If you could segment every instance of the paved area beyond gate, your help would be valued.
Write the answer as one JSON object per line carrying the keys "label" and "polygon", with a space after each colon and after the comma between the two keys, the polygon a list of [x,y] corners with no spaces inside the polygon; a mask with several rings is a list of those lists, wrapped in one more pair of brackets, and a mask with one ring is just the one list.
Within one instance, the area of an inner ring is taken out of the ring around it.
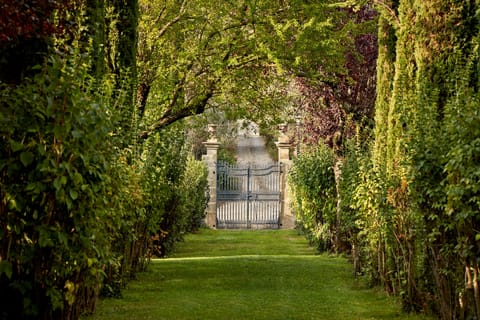
{"label": "paved area beyond gate", "polygon": [[276,163],[261,165],[254,165],[250,164],[242,165],[231,165],[220,161],[217,165],[217,197],[216,227],[220,229],[278,229],[280,225],[281,200],[280,185],[281,164]]}

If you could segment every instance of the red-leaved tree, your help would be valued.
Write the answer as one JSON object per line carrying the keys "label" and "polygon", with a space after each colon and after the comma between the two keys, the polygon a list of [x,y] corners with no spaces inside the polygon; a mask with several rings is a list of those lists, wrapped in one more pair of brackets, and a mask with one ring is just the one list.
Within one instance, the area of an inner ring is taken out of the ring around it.
{"label": "red-leaved tree", "polygon": [[[340,153],[343,140],[355,134],[357,126],[371,126],[375,101],[377,45],[377,36],[370,32],[355,34],[353,46],[345,52],[345,71],[329,76],[333,81],[312,82],[304,78],[297,78],[297,85],[303,97],[301,108],[303,115],[303,143],[314,145],[322,141]],[[357,23],[374,20],[377,15],[375,11],[367,6],[356,12],[349,10],[346,14]]]}
{"label": "red-leaved tree", "polygon": [[72,9],[76,1],[62,0],[1,0],[0,6],[0,81],[8,83],[19,83],[23,77],[29,74],[31,67],[41,63],[48,49],[48,45],[52,35],[64,33],[71,27],[64,16],[67,11]]}

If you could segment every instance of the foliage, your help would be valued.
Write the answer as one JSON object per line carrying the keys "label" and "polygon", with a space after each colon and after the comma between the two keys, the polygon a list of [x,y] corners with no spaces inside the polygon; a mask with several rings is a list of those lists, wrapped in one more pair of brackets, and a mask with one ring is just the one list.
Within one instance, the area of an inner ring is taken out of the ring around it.
{"label": "foliage", "polygon": [[222,104],[227,104],[227,110],[232,104],[226,101],[220,103],[211,101],[215,97],[219,97],[234,86],[252,80],[254,75],[245,72],[247,68],[253,68],[259,64],[258,57],[254,51],[254,37],[250,35],[256,15],[250,18],[249,8],[241,4],[235,5],[213,1],[181,1],[149,2],[141,2],[141,10],[139,63],[141,69],[140,82],[138,90],[139,102],[139,113],[145,116],[143,137],[179,119],[204,112],[208,108]]}
{"label": "foliage", "polygon": [[[478,190],[478,96],[479,80],[478,31],[479,27],[478,2],[463,2],[430,0],[426,1],[396,1],[376,2],[379,13],[378,24],[379,47],[374,137],[370,152],[344,139],[355,134],[357,139],[363,137],[355,127],[371,114],[365,106],[353,103],[349,96],[341,94],[351,85],[357,84],[358,95],[367,94],[365,102],[372,97],[369,84],[358,80],[369,78],[353,76],[359,71],[368,73],[366,68],[358,68],[348,63],[353,82],[326,83],[319,91],[303,78],[299,82],[304,101],[315,101],[326,106],[313,116],[315,124],[307,123],[305,127],[309,138],[322,136],[335,152],[335,169],[341,164],[341,178],[337,186],[337,223],[335,232],[349,241],[357,270],[367,274],[372,284],[381,284],[387,292],[400,296],[405,310],[430,312],[443,319],[479,317],[480,307],[478,251],[479,245]],[[371,67],[373,48],[367,40],[364,47],[363,61]],[[298,207],[298,190],[294,190],[295,200]],[[305,174],[313,171],[307,167]]]}
{"label": "foliage", "polygon": [[331,150],[321,145],[317,148],[309,152],[303,152],[299,157],[295,159],[294,164],[289,174],[289,183],[293,192],[293,204],[298,226],[315,246],[321,251],[326,251],[331,249],[334,235],[335,221],[335,203],[336,195],[335,182],[333,170],[333,154]]}
{"label": "foliage", "polygon": [[[335,59],[334,68],[325,70],[314,64],[309,68],[320,68],[323,76],[319,79],[306,76],[296,77],[295,84],[301,94],[301,98],[298,102],[297,113],[301,116],[303,137],[302,142],[312,145],[316,145],[321,141],[332,147],[342,149],[342,141],[355,135],[358,127],[367,129],[372,126],[373,108],[374,110],[376,84],[375,79],[377,52],[377,38],[375,34],[376,29],[377,13],[371,6],[364,6],[356,12],[349,8],[337,9],[335,21],[331,21],[339,31],[335,34],[339,41],[344,41],[343,45],[338,47]],[[341,153],[340,149],[336,153]]]}
{"label": "foliage", "polygon": [[146,214],[153,221],[148,228],[150,232],[159,236],[157,248],[155,254],[163,257],[171,252],[175,243],[181,240],[186,232],[196,231],[201,225],[207,202],[207,174],[205,166],[202,162],[192,159],[188,155],[189,151],[184,142],[184,136],[180,128],[174,127],[152,138],[145,154],[146,159],[144,178],[144,188],[148,196],[148,201],[146,207]]}
{"label": "foliage", "polygon": [[344,160],[342,164],[340,180],[338,186],[338,192],[341,198],[340,207],[340,213],[339,222],[336,227],[338,236],[341,244],[347,248],[340,248],[343,252],[347,252],[351,253],[351,257],[356,273],[363,273],[363,263],[365,262],[360,251],[362,250],[362,237],[359,233],[363,219],[359,215],[356,207],[357,203],[357,198],[359,194],[357,188],[361,183],[361,177],[359,173],[364,162],[368,160],[369,153],[367,147],[362,144],[358,136],[357,139],[351,139],[346,142],[344,156]]}
{"label": "foliage", "polygon": [[[199,228],[206,203],[206,175],[204,165],[187,156],[192,146],[186,143],[186,127],[168,125],[208,109],[219,110],[228,121],[239,117],[258,118],[268,125],[279,121],[289,103],[292,112],[306,111],[304,129],[316,144],[320,137],[324,140],[316,150],[305,152],[296,160],[290,177],[299,224],[320,250],[330,250],[339,237],[351,246],[353,259],[374,283],[401,297],[405,310],[431,312],[444,319],[480,317],[479,214],[479,60],[479,1],[401,0],[374,1],[379,17],[366,0],[355,9],[329,1],[242,1],[237,3],[208,1],[139,1],[25,1],[20,4],[7,0],[0,5],[0,56],[0,300],[2,318],[77,319],[81,311],[93,311],[102,281],[104,294],[117,295],[128,280],[145,267],[157,240],[160,255],[168,254],[185,233]],[[370,127],[374,92],[376,96],[374,140],[368,153],[363,147],[364,127]],[[378,61],[373,29],[378,19]],[[372,79],[376,60],[377,82]]]}
{"label": "foliage", "polygon": [[371,158],[360,171],[361,180],[357,187],[357,202],[355,206],[359,211],[361,226],[360,235],[364,235],[364,249],[372,279],[382,283],[388,291],[401,296],[405,309],[431,312],[443,319],[478,317],[480,310],[478,284],[478,240],[478,167],[477,128],[478,90],[478,31],[479,27],[478,2],[430,1],[390,1],[381,8],[379,36],[378,85],[375,137]]}
{"label": "foliage", "polygon": [[[46,45],[38,57],[25,59],[27,73],[14,72],[15,81],[0,84],[0,311],[1,319],[77,319],[82,312],[93,312],[99,293],[117,297],[128,280],[145,267],[152,252],[152,236],[169,217],[163,229],[170,247],[187,232],[195,230],[201,222],[206,201],[206,175],[204,165],[188,158],[182,129],[163,133],[155,139],[165,142],[146,141],[143,145],[136,143],[136,113],[133,107],[132,81],[124,76],[134,71],[129,65],[133,59],[123,56],[123,44],[133,40],[128,36],[117,38],[115,34],[128,27],[128,22],[116,20],[115,3],[93,1],[79,4],[68,16],[68,32],[44,31],[38,35],[18,35],[25,38],[36,37]],[[8,44],[12,48],[21,50],[24,41],[19,38]],[[52,16],[60,19],[62,11],[54,5]],[[39,4],[31,10],[43,10]],[[15,60],[4,56],[8,63]]]}
{"label": "foliage", "polygon": [[35,74],[31,67],[42,62],[55,35],[66,35],[72,32],[72,25],[68,20],[73,20],[71,16],[69,18],[69,11],[76,11],[76,1],[53,0],[49,1],[25,1],[19,2],[15,0],[4,0],[0,6],[0,14],[3,18],[0,22],[0,81],[7,83],[20,83],[25,76]]}
{"label": "foliage", "polygon": [[357,179],[350,182],[354,183],[353,198],[350,204],[351,208],[357,211],[356,225],[359,231],[355,236],[359,247],[356,253],[361,252],[361,256],[352,258],[360,260],[361,268],[361,272],[366,274],[371,285],[381,285],[386,287],[387,276],[385,256],[384,252],[385,244],[391,225],[390,221],[391,213],[386,201],[386,186],[388,179],[384,172],[374,167],[371,160],[368,156],[359,159],[359,165],[357,175]]}
{"label": "foliage", "polygon": [[189,146],[185,142],[182,127],[177,125],[147,140],[142,147],[136,146],[134,155],[128,154],[128,150],[123,150],[115,164],[116,169],[112,178],[116,183],[116,193],[112,196],[113,208],[122,219],[109,232],[112,236],[112,257],[107,267],[107,274],[102,291],[102,296],[119,297],[123,288],[130,279],[135,277],[136,273],[145,270],[152,256],[164,256],[171,251],[176,243],[182,239],[185,233],[197,230],[202,223],[207,201],[207,175],[205,166],[202,162],[192,159],[188,155]]}
{"label": "foliage", "polygon": [[145,137],[179,119],[203,112],[208,109],[221,110],[231,118],[248,118],[259,123],[278,123],[281,114],[277,111],[287,106],[283,93],[287,90],[290,76],[283,71],[293,71],[286,66],[294,66],[296,73],[311,71],[318,74],[314,67],[306,70],[306,66],[314,62],[316,66],[327,66],[332,70],[337,64],[338,50],[334,49],[346,36],[334,31],[335,27],[330,21],[331,16],[338,11],[332,0],[314,3],[293,0],[276,2],[266,1],[242,1],[238,3],[211,1],[140,1],[141,18],[139,33],[139,55],[140,81],[137,92],[139,113],[143,119],[141,137]]}
{"label": "foliage", "polygon": [[[336,186],[336,219],[333,233],[335,240],[332,249],[337,252],[348,252],[355,249],[353,243],[349,243],[345,224],[352,224],[352,217],[347,217],[349,209],[342,198],[344,193],[341,189],[343,164],[346,160],[348,165],[352,164],[351,159],[345,159],[348,148],[348,139],[367,139],[372,123],[376,84],[374,77],[377,55],[377,38],[375,34],[377,23],[377,14],[372,5],[364,5],[356,9],[345,4],[342,7],[328,6],[322,14],[327,14],[333,18],[328,20],[330,33],[334,40],[327,43],[332,47],[328,56],[329,60],[313,62],[303,68],[304,72],[299,73],[292,84],[298,90],[294,111],[296,123],[295,136],[294,140],[297,145],[304,144],[311,146],[325,144],[334,151],[334,162],[333,167]],[[315,51],[309,54],[319,54]]]}
{"label": "foliage", "polygon": [[197,161],[189,157],[187,161],[187,164],[182,183],[182,193],[184,196],[185,201],[184,210],[184,214],[187,215],[187,221],[185,225],[185,232],[194,232],[199,230],[204,224],[205,214],[208,202],[208,182],[207,177],[208,173],[205,165],[202,161]]}
{"label": "foliage", "polygon": [[93,302],[81,297],[95,296],[109,250],[109,236],[103,231],[109,227],[112,218],[108,209],[108,196],[111,192],[110,167],[110,132],[115,120],[109,111],[113,102],[102,94],[112,92],[108,77],[103,81],[100,89],[88,75],[88,60],[72,49],[60,55],[51,56],[48,62],[35,77],[14,88],[2,87],[1,114],[0,203],[0,237],[1,241],[0,268],[2,310],[8,318],[12,315],[27,319],[40,318],[75,318],[84,307]]}

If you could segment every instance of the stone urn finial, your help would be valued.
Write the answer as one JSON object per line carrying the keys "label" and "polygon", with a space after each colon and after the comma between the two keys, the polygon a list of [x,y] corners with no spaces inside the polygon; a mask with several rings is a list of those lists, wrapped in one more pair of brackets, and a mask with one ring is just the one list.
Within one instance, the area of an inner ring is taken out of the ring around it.
{"label": "stone urn finial", "polygon": [[208,124],[208,137],[209,141],[216,141],[217,124]]}
{"label": "stone urn finial", "polygon": [[278,142],[281,143],[288,143],[289,139],[289,138],[286,133],[287,131],[287,124],[279,124],[278,127],[279,131],[279,135]]}

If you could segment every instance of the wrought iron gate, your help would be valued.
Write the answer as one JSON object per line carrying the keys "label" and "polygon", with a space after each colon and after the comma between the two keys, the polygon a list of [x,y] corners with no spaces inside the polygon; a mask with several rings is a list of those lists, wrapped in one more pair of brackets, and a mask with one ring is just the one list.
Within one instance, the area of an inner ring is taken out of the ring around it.
{"label": "wrought iron gate", "polygon": [[281,169],[280,164],[271,164],[263,166],[243,165],[231,165],[221,162],[217,164],[217,198],[216,227],[222,229],[279,229],[281,204],[280,203],[280,173]]}

